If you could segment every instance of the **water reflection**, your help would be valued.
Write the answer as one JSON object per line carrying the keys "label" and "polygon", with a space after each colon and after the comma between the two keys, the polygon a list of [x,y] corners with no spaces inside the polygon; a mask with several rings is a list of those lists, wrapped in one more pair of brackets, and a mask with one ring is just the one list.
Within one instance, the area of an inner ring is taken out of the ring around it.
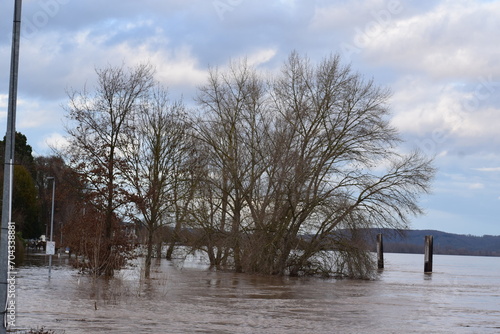
{"label": "water reflection", "polygon": [[141,278],[141,262],[120,272],[112,279],[93,278],[81,275],[70,267],[66,258],[55,259],[50,281],[44,256],[31,255],[25,265],[18,272],[18,324],[22,327],[43,327],[70,333],[276,333],[419,333],[424,332],[461,333],[493,333],[499,330],[500,272],[493,272],[490,268],[499,268],[500,259],[482,258],[487,269],[476,268],[474,277],[461,271],[461,267],[453,264],[458,258],[448,257],[446,266],[441,263],[435,267],[442,269],[431,275],[423,275],[420,256],[387,254],[387,265],[375,281],[329,280],[309,278],[283,278],[210,271],[204,262],[192,257],[187,263],[160,260],[153,268],[151,280]]}

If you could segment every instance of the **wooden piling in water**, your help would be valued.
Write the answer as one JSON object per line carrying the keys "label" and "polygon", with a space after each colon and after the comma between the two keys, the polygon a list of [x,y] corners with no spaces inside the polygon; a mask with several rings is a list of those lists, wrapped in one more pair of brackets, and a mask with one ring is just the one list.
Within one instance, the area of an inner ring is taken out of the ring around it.
{"label": "wooden piling in water", "polygon": [[433,268],[433,236],[431,235],[427,235],[429,236],[425,236],[425,251],[424,268],[424,272],[427,273],[431,273]]}
{"label": "wooden piling in water", "polygon": [[380,233],[378,234],[377,235],[377,260],[379,270],[384,268],[384,264],[383,245],[383,237],[381,233]]}

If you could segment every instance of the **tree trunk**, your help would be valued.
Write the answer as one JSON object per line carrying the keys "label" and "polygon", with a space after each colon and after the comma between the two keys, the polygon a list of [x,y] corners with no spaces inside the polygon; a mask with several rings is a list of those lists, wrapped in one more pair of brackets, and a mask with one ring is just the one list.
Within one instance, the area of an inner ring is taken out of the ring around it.
{"label": "tree trunk", "polygon": [[157,244],[156,253],[156,257],[157,259],[161,259],[162,251],[163,242],[160,239]]}
{"label": "tree trunk", "polygon": [[114,185],[113,178],[113,151],[111,153],[109,170],[108,173],[108,182],[107,186],[108,188],[105,224],[105,236],[104,241],[106,245],[106,252],[104,260],[105,271],[104,273],[105,277],[113,277],[114,275],[113,250],[112,246],[113,214],[113,189]]}
{"label": "tree trunk", "polygon": [[175,245],[179,240],[180,242],[180,237],[179,237],[181,230],[182,226],[181,219],[180,220],[178,216],[176,216],[176,223],[171,240],[168,247],[166,257],[167,260],[171,260]]}
{"label": "tree trunk", "polygon": [[145,261],[145,278],[148,279],[150,278],[151,262],[153,250],[153,236],[154,236],[152,228],[149,228],[148,233],[147,247],[147,251]]}
{"label": "tree trunk", "polygon": [[166,258],[167,260],[171,260],[172,258],[172,253],[173,255],[175,241],[171,241],[169,245],[168,246],[167,252],[166,254]]}
{"label": "tree trunk", "polygon": [[235,271],[239,273],[243,272],[243,268],[241,258],[241,248],[240,243],[241,239],[240,232],[240,206],[239,201],[236,201],[233,220],[232,229],[233,256],[234,258]]}

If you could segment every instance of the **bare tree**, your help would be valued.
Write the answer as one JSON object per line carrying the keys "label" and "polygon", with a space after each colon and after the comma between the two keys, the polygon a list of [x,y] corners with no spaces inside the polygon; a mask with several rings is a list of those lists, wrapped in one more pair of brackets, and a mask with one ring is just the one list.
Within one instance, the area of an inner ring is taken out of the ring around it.
{"label": "bare tree", "polygon": [[142,99],[136,125],[132,134],[133,139],[124,153],[126,160],[121,169],[131,189],[130,199],[135,203],[139,217],[138,221],[147,229],[147,249],[145,261],[145,277],[149,279],[154,242],[161,249],[161,239],[155,240],[160,228],[182,220],[176,206],[180,198],[184,196],[182,188],[182,179],[187,177],[187,154],[190,148],[188,134],[189,125],[183,104],[179,102],[171,102],[168,97],[167,91],[158,86]]}
{"label": "bare tree", "polygon": [[[281,139],[286,138],[288,149],[276,152],[283,159],[285,170],[279,182],[280,192],[285,192],[286,203],[281,211],[280,224],[285,224],[285,244],[280,247],[280,260],[275,271],[282,272],[286,267],[293,276],[310,267],[310,259],[327,249],[348,250],[350,245],[338,230],[349,230],[351,238],[363,227],[383,227],[406,228],[411,215],[422,213],[417,204],[418,195],[427,191],[434,172],[429,160],[415,152],[405,155],[398,153],[396,147],[400,140],[396,130],[389,125],[388,91],[378,87],[371,81],[366,81],[347,66],[341,66],[340,56],[332,56],[315,67],[294,53],[290,57],[280,77],[275,81],[272,94],[276,111],[281,117],[278,134]],[[309,234],[310,238],[302,244],[301,251],[292,253],[293,241],[300,234]],[[347,275],[361,275],[367,270],[357,271]],[[353,263],[351,250],[347,259]]]}
{"label": "bare tree", "polygon": [[210,204],[210,228],[213,233],[214,224],[217,224],[218,256],[211,256],[220,260],[222,244],[227,251],[227,245],[231,249],[236,271],[243,271],[242,246],[251,225],[245,210],[245,198],[250,197],[254,181],[249,178],[255,178],[255,168],[262,152],[259,151],[259,126],[265,121],[261,113],[266,111],[263,107],[264,83],[253,69],[244,62],[231,64],[227,72],[210,71],[208,84],[200,89],[198,101],[204,112],[204,117],[199,123],[197,134],[205,153],[206,161],[206,179],[201,185],[210,188],[204,192],[209,196],[204,205]]}
{"label": "bare tree", "polygon": [[210,202],[216,210],[212,216],[218,219],[219,239],[230,240],[223,245],[229,245],[236,270],[283,275],[310,274],[364,276],[369,272],[372,261],[363,245],[360,231],[367,227],[408,227],[410,216],[422,213],[417,203],[419,195],[428,191],[434,171],[429,160],[417,152],[406,154],[399,153],[397,146],[400,141],[397,131],[389,125],[388,91],[376,86],[373,81],[367,81],[348,67],[341,64],[339,56],[332,56],[313,66],[308,59],[292,53],[279,74],[267,82],[244,63],[231,65],[226,72],[211,71],[207,85],[201,88],[199,102],[205,114],[197,132],[207,151],[209,172],[205,184],[212,186]]}
{"label": "bare tree", "polygon": [[[104,217],[104,240],[106,253],[99,255],[103,263],[121,263],[114,259],[118,255],[112,243],[114,228],[120,218],[119,210],[123,208],[127,202],[127,190],[122,176],[118,167],[123,161],[123,150],[128,146],[131,139],[130,132],[133,127],[139,104],[142,97],[149,92],[154,83],[153,78],[153,71],[151,65],[140,65],[134,68],[128,69],[122,67],[108,67],[96,70],[98,82],[93,92],[89,92],[85,88],[81,91],[73,91],[69,93],[69,103],[67,107],[67,117],[69,121],[66,130],[68,134],[69,146],[65,153],[70,166],[79,172],[84,179],[88,191],[93,193],[93,204],[98,212]],[[113,276],[113,265],[104,266],[103,273],[109,276]]]}

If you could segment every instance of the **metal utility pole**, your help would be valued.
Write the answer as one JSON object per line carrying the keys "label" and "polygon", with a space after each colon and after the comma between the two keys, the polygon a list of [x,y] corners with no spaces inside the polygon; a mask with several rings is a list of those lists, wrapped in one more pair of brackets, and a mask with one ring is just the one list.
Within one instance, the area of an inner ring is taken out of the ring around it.
{"label": "metal utility pole", "polygon": [[7,330],[7,298],[9,271],[9,252],[8,243],[9,223],[12,217],[12,197],[13,175],[14,156],[15,146],[15,130],[18,80],[19,51],[20,39],[21,17],[22,0],[15,0],[13,27],[11,58],[10,77],[7,125],[5,149],[4,181],[3,186],[3,198],[1,224],[0,239],[0,307],[2,315],[2,320],[0,326],[0,334],[5,334]]}

